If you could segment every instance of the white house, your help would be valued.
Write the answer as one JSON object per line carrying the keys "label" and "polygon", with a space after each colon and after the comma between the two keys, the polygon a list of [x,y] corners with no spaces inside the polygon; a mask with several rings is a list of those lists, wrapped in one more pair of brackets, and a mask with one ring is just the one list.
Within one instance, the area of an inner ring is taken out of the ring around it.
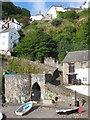
{"label": "white house", "polygon": [[9,23],[9,28],[15,28],[18,32],[22,27],[22,26],[19,22],[18,23],[16,19],[12,18],[11,17],[11,20],[9,16],[7,20],[5,18],[4,22],[2,19],[0,22],[0,30],[5,30],[7,27],[7,23]]}
{"label": "white house", "polygon": [[[15,28],[9,28],[5,30],[4,29],[1,33],[0,31],[0,54],[8,54],[8,51],[13,48],[13,46],[19,42],[20,35],[19,34]],[[8,22],[7,25],[8,27]]]}
{"label": "white house", "polygon": [[72,80],[75,79],[81,79],[81,82],[84,84],[90,84],[90,74],[89,76],[90,70],[90,50],[84,50],[80,51],[77,51],[69,52],[66,56],[63,61],[63,82],[68,84],[72,84]]}
{"label": "white house", "polygon": [[84,9],[88,9],[90,6],[90,0],[88,0],[84,2],[82,6],[83,11]]}
{"label": "white house", "polygon": [[54,5],[52,6],[51,7],[47,12],[46,16],[50,16],[48,15],[52,16],[52,19],[56,19],[57,17],[57,11],[61,12],[65,12],[66,10],[65,11],[61,4],[59,7],[58,5]]}
{"label": "white house", "polygon": [[30,18],[32,21],[37,20],[35,21],[42,20],[44,16],[45,15],[41,14],[40,10],[39,13],[32,16]]}

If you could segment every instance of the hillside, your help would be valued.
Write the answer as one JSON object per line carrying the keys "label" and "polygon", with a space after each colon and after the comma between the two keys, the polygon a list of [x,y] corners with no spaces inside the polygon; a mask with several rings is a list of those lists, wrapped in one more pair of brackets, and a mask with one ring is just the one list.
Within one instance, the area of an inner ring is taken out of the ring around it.
{"label": "hillside", "polygon": [[12,17],[16,19],[18,20],[16,21],[22,22],[24,18],[25,20],[25,17],[30,18],[30,11],[24,8],[21,8],[16,6],[11,2],[6,3],[8,2],[2,2],[2,19],[5,20],[3,19],[8,18],[8,16]]}
{"label": "hillside", "polygon": [[38,60],[42,62],[43,62],[45,56],[46,57],[52,57],[58,60],[61,62],[67,53],[67,52],[71,51],[80,50],[84,50],[88,49],[88,28],[89,24],[88,13],[90,9],[86,10],[81,12],[82,13],[77,13],[74,11],[69,12],[62,15],[62,16],[58,14],[58,19],[57,19],[50,21],[35,21],[31,24],[23,29],[23,31],[21,35],[22,36],[19,44],[15,47],[14,52],[13,54],[16,56],[26,58],[30,60]]}

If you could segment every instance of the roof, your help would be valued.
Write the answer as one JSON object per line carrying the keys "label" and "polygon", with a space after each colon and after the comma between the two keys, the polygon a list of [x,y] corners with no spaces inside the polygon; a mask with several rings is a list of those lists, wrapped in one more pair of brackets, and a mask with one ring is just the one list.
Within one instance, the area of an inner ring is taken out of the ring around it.
{"label": "roof", "polygon": [[0,32],[0,33],[4,33],[9,32],[13,29],[15,28],[9,28],[7,29],[6,29]]}
{"label": "roof", "polygon": [[62,8],[61,7],[63,6],[59,6],[56,4],[54,5],[52,5],[47,12],[47,14],[49,10],[53,7],[57,8],[58,7]]}
{"label": "roof", "polygon": [[86,61],[90,60],[90,50],[83,50],[81,51],[77,51],[69,52],[65,57],[63,61],[63,63],[69,62],[73,62]]}
{"label": "roof", "polygon": [[70,10],[74,9],[75,10],[80,10],[82,8],[77,8],[70,7],[66,8],[63,9],[67,10],[70,9]]}

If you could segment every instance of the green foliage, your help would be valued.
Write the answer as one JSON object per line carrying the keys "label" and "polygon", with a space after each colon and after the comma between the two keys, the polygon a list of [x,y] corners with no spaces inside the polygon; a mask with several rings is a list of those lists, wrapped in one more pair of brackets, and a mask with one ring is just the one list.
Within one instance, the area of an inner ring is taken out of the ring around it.
{"label": "green foliage", "polygon": [[[63,18],[62,23],[63,24],[59,23],[59,18],[52,21],[54,23],[43,21],[35,21],[31,24],[23,29],[25,36],[22,35],[19,45],[18,43],[14,50],[15,56],[19,56],[25,58],[27,58],[34,61],[34,60],[38,60],[41,62],[45,61],[44,60],[44,57],[52,57],[58,59],[60,63],[62,61],[67,53],[67,52],[71,51],[80,50],[87,50],[90,45],[88,45],[89,35],[89,28],[90,20],[85,19],[85,21],[83,22],[81,22],[77,19],[80,14],[81,13],[77,13],[74,11],[68,11],[68,15],[63,15],[67,13],[62,13]],[[75,22],[71,22],[72,18],[73,20]],[[74,13],[74,17],[72,16]],[[59,13],[60,15],[62,14],[60,13]],[[69,18],[70,16],[71,18]]]}
{"label": "green foliage", "polygon": [[57,57],[57,52],[55,48],[56,48],[55,45],[56,47],[56,42],[51,40],[53,39],[48,35],[41,30],[43,29],[37,28],[35,31],[30,34],[27,34],[27,37],[26,35],[22,41],[21,39],[21,43],[17,45],[15,49],[14,50],[14,54],[15,52],[16,56],[20,56],[24,57],[23,56],[31,60],[39,60],[41,62],[43,61],[44,57],[50,57],[48,56]]}
{"label": "green foliage", "polygon": [[72,42],[72,50],[84,50],[88,49],[88,39],[89,41],[88,37],[89,37],[88,31],[89,33],[88,29],[89,21],[83,24],[81,25],[83,26],[78,27],[77,30],[76,35],[73,37]]}
{"label": "green foliage", "polygon": [[36,21],[37,20],[33,21],[32,25],[37,25],[39,23]]}
{"label": "green foliage", "polygon": [[19,23],[20,22],[22,18],[26,16],[29,17],[30,17],[30,11],[24,8],[17,7],[11,2],[3,2],[2,5],[2,19],[5,19],[5,16],[7,18],[9,16],[17,19],[18,21],[19,19]]}
{"label": "green foliage", "polygon": [[25,26],[29,25],[29,18],[30,17],[26,16],[22,18],[22,21],[23,27],[27,27]]}
{"label": "green foliage", "polygon": [[55,19],[53,20],[52,20],[51,24],[56,27],[60,25],[62,23],[62,19]]}
{"label": "green foliage", "polygon": [[14,59],[8,59],[7,71],[11,71],[16,72],[21,74],[25,74],[28,73],[26,74],[31,73],[40,73],[41,70],[38,68],[34,67],[28,62],[23,61],[20,59],[12,58]]}
{"label": "green foliage", "polygon": [[20,30],[18,31],[21,38],[25,37],[25,35],[22,30]]}
{"label": "green foliage", "polygon": [[78,12],[77,14],[74,10],[70,10],[72,11],[60,12],[58,12],[57,17],[59,20],[61,18],[70,20],[71,21],[79,18]]}
{"label": "green foliage", "polygon": [[88,16],[90,12],[90,8],[89,8],[85,10],[83,10],[83,11],[78,13],[79,16],[82,17]]}

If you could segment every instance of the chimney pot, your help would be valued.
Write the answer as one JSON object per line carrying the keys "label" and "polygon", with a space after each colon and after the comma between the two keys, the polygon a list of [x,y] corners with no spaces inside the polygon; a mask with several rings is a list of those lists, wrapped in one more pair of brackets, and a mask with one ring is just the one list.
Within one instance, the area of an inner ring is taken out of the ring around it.
{"label": "chimney pot", "polygon": [[39,9],[39,15],[41,15],[41,11]]}
{"label": "chimney pot", "polygon": [[60,4],[60,7],[62,7],[62,4]]}
{"label": "chimney pot", "polygon": [[8,15],[8,20],[9,22],[10,18]]}
{"label": "chimney pot", "polygon": [[11,22],[14,22],[14,20],[15,19],[11,18]]}
{"label": "chimney pot", "polygon": [[7,21],[7,30],[9,27],[9,23]]}

